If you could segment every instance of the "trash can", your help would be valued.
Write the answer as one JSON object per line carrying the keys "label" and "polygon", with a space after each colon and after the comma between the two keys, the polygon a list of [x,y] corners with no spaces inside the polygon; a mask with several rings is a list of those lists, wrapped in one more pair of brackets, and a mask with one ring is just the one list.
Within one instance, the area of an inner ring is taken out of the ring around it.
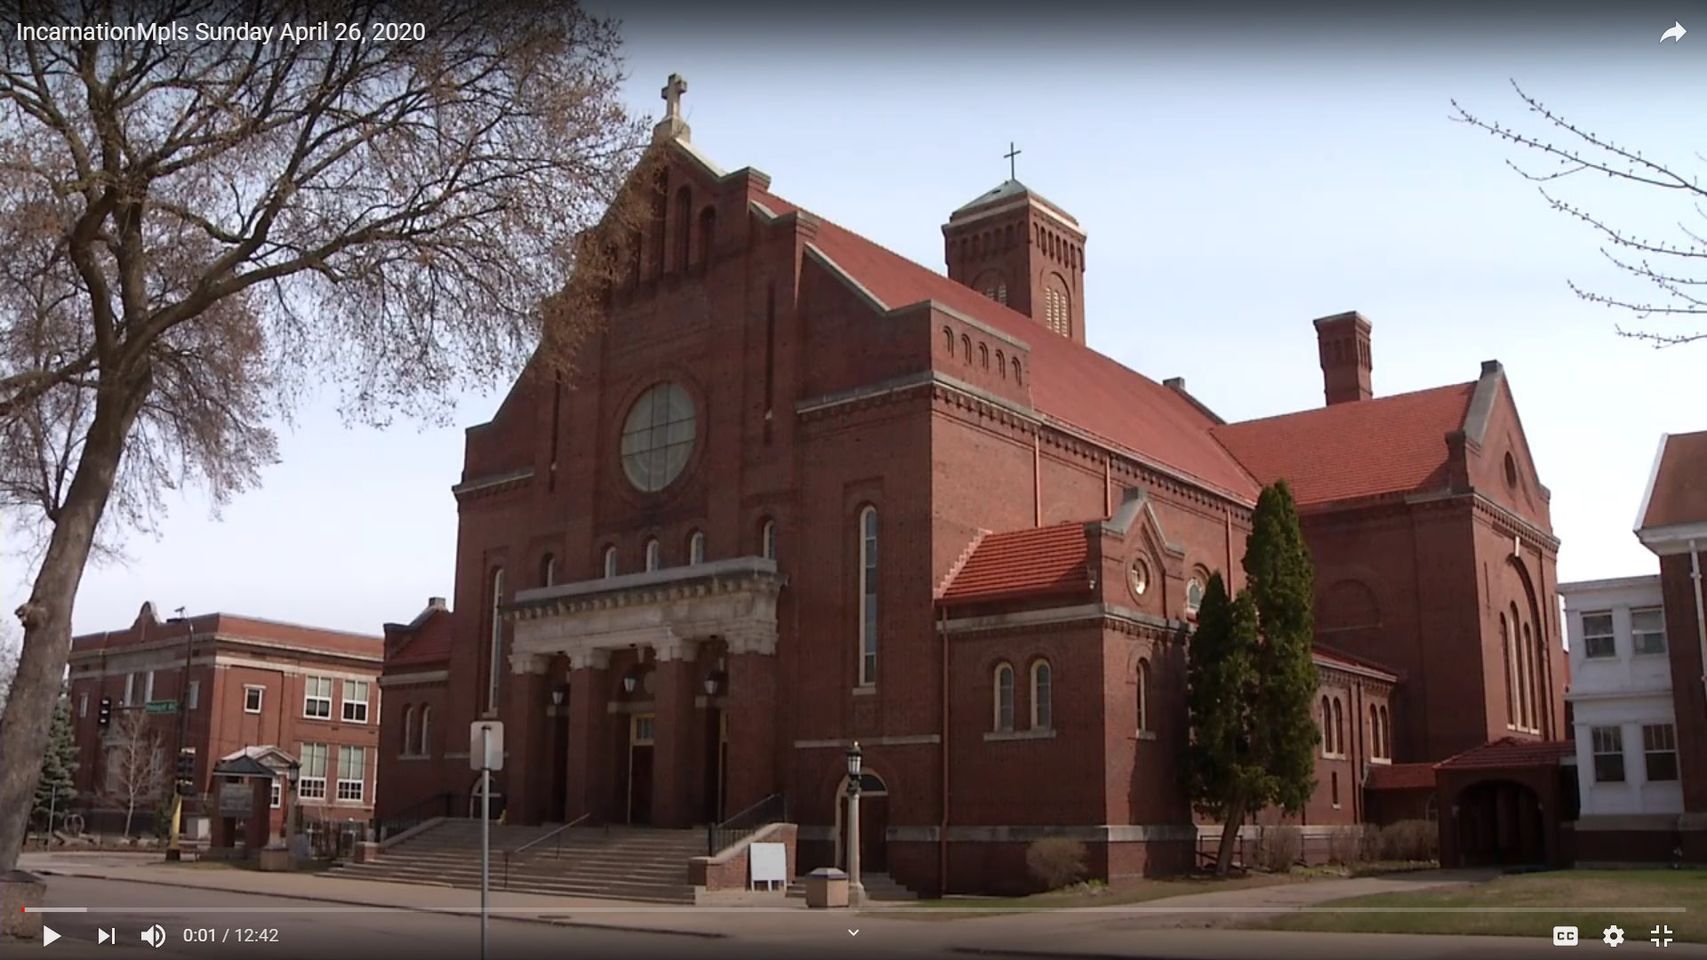
{"label": "trash can", "polygon": [[849,906],[849,886],[848,875],[842,870],[831,867],[822,867],[811,872],[807,877],[805,883],[806,904],[810,908],[844,908]]}

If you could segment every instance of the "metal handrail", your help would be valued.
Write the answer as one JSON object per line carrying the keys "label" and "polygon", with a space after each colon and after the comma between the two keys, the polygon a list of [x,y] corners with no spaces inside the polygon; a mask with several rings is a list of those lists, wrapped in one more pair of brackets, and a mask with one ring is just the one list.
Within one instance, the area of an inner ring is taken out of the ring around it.
{"label": "metal handrail", "polygon": [[561,841],[564,834],[570,829],[582,824],[590,819],[592,814],[588,812],[517,848],[504,850],[504,866],[503,885],[506,890],[509,886],[509,871],[512,855],[518,858],[523,854],[548,840],[555,840],[553,855],[554,859],[561,859]]}
{"label": "metal handrail", "polygon": [[[719,851],[758,829],[763,824],[737,825],[748,818],[760,819],[754,815],[766,813],[772,807],[778,808],[776,819],[787,821],[787,800],[785,792],[777,792],[766,796],[748,807],[719,823],[712,824],[707,827],[707,856],[715,856]],[[765,817],[765,822],[771,822],[771,818]],[[725,836],[730,838],[725,842]]]}

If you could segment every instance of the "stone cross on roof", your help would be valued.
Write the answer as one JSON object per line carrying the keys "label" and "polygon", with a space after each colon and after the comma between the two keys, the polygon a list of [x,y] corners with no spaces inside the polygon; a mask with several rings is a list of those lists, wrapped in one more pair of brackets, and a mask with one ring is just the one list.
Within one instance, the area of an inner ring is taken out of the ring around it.
{"label": "stone cross on roof", "polygon": [[1022,151],[1016,148],[1014,143],[1010,140],[1010,149],[1008,153],[1003,156],[1010,160],[1010,180],[1016,179],[1016,168],[1015,159]]}
{"label": "stone cross on roof", "polygon": [[667,103],[666,119],[680,119],[680,104],[681,96],[686,93],[688,88],[684,79],[678,74],[672,73],[661,91],[661,96]]}

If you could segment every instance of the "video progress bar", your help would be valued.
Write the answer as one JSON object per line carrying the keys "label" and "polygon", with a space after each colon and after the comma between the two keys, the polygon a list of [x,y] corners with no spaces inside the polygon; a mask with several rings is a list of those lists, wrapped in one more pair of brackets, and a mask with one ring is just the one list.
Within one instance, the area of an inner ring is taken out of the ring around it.
{"label": "video progress bar", "polygon": [[[1292,913],[1331,914],[1550,914],[1596,912],[1686,914],[1690,908],[1675,906],[1504,906],[1372,907],[1284,906],[1215,907],[1119,905],[1092,907],[1024,908],[955,904],[941,907],[866,907],[853,911],[861,914],[906,913],[918,916],[974,912],[1059,914],[1063,913],[1130,914],[1288,914]],[[24,907],[26,913],[83,913],[185,915],[208,914],[349,914],[372,913],[437,913],[478,916],[478,906],[307,906],[257,906],[202,907],[114,906]],[[490,914],[514,914],[541,917],[598,914],[688,914],[698,916],[720,913],[743,914],[777,913],[816,918],[798,907],[729,906],[637,907],[611,906],[582,906],[558,908],[543,906],[488,907]]]}

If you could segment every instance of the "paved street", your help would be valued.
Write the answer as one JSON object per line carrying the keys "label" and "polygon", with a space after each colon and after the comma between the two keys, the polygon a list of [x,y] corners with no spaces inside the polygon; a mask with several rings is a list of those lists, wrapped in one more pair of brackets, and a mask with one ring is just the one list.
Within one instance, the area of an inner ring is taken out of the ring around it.
{"label": "paved street", "polygon": [[[1213,917],[1212,908],[1263,910],[1281,907],[1279,890],[1257,897],[1238,891],[1152,902],[1144,912],[1107,909],[954,920],[907,918],[880,911],[856,913],[780,909],[632,908],[618,903],[497,897],[503,915],[491,921],[491,957],[514,960],[549,957],[680,958],[687,960],[822,958],[1120,957],[1135,960],[1290,960],[1344,957],[1408,960],[1560,958],[1544,937],[1551,924],[1569,919],[1537,916],[1534,939],[1349,935],[1179,928]],[[302,885],[316,878],[231,871],[188,871],[118,859],[105,870],[195,877],[203,889],[136,880],[50,875],[49,906],[89,906],[90,913],[49,915],[48,922],[63,937],[41,957],[261,957],[279,960],[406,956],[423,960],[478,957],[478,920],[465,912],[478,903],[471,891],[386,884],[363,884],[364,894],[341,901],[228,889],[253,884]],[[225,930],[278,930],[277,942],[233,945]],[[1707,948],[1675,944],[1656,958],[1707,958]],[[159,950],[139,943],[138,933],[158,922],[168,939]],[[214,930],[211,943],[185,942],[185,930]],[[119,945],[96,945],[99,928],[116,929]],[[1654,949],[1640,938],[1626,945],[1621,954]],[[1607,952],[1593,937],[1586,937],[1581,952]],[[1344,893],[1332,885],[1362,881],[1327,881],[1320,895]],[[1294,905],[1306,895],[1299,891],[1283,895]]]}

